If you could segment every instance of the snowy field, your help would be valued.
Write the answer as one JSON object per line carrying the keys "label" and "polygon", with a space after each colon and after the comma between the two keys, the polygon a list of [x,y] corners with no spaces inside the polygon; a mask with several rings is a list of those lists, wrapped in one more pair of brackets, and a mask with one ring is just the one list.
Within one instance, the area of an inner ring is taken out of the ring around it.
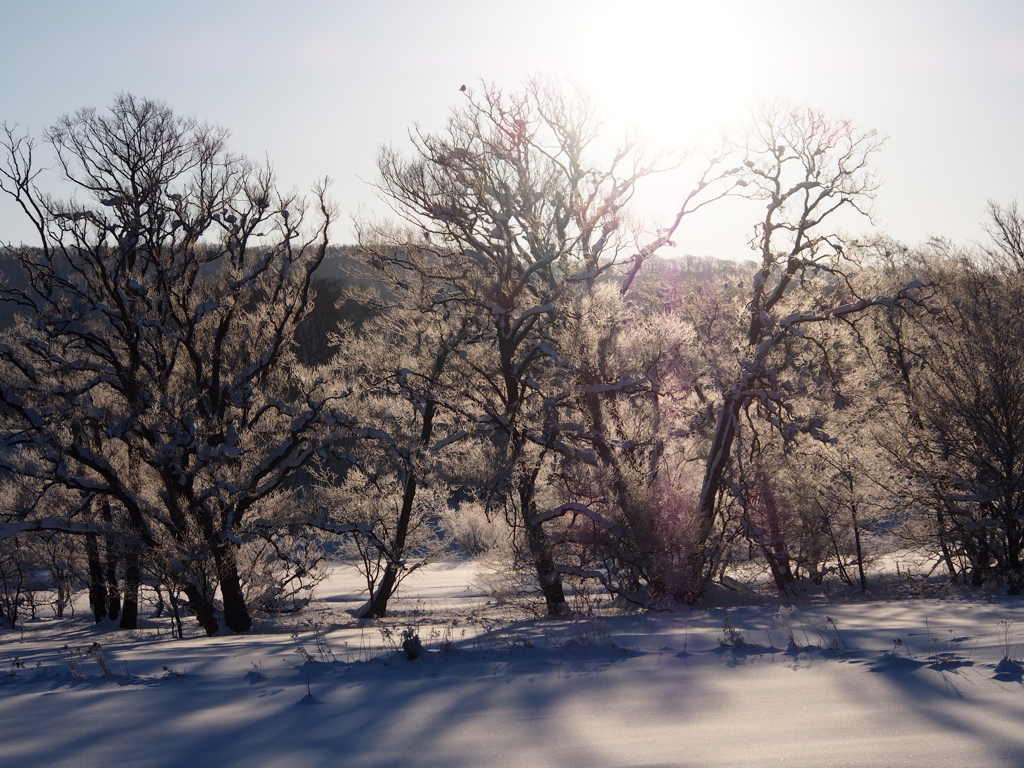
{"label": "snowy field", "polygon": [[[1024,666],[1003,659],[1024,656],[1024,605],[1019,598],[924,600],[802,606],[789,612],[766,606],[582,619],[526,621],[490,603],[477,585],[472,561],[424,568],[407,582],[392,619],[358,625],[344,613],[360,602],[358,577],[342,568],[320,590],[315,612],[266,624],[249,636],[171,639],[167,625],[150,620],[137,633],[90,626],[80,605],[77,619],[42,619],[0,634],[0,766],[100,768],[115,766],[265,766],[278,768],[438,766],[560,768],[618,766],[1024,766]],[[428,651],[410,662],[398,649],[407,628],[413,628]]]}

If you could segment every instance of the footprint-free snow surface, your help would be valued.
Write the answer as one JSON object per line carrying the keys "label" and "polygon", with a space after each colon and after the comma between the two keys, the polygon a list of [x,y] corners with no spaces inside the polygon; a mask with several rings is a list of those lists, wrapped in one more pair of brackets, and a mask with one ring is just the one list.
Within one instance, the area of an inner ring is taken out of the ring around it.
{"label": "footprint-free snow surface", "polygon": [[[391,619],[358,624],[343,612],[359,604],[359,580],[342,567],[320,589],[314,611],[263,623],[250,635],[172,639],[165,621],[150,619],[135,633],[90,625],[80,604],[77,618],[28,621],[22,629],[0,631],[0,765],[29,767],[216,766],[315,768],[319,766],[593,768],[628,766],[1024,766],[1024,605],[1016,598],[860,602],[829,605],[719,609],[585,619],[527,621],[488,604],[475,583],[472,561],[426,567],[409,579]],[[426,653],[412,662],[400,651],[405,630],[417,636]]]}

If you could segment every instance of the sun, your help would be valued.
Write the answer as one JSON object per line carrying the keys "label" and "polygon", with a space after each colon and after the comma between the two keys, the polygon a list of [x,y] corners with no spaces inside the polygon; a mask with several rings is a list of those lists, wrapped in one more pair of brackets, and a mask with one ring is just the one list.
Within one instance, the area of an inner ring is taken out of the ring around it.
{"label": "sun", "polygon": [[[638,0],[627,9],[607,0],[593,0],[580,10],[579,18],[586,17],[572,43],[577,70],[572,75],[596,101],[601,111],[621,126],[638,131],[654,157],[663,158],[665,168],[691,155],[693,159],[675,170],[651,176],[639,187],[631,207],[637,226],[646,233],[654,232],[670,223],[687,193],[692,190],[703,164],[700,159],[703,151],[713,153],[722,146],[721,133],[739,140],[749,123],[751,110],[762,97],[772,98],[772,75],[759,61],[756,23],[751,21],[750,4],[739,2],[691,2],[687,0]],[[664,250],[666,256],[689,253],[741,259],[749,257],[750,212],[733,198],[688,218],[674,238],[678,246]],[[613,145],[621,134],[608,130],[607,138]]]}
{"label": "sun", "polygon": [[589,20],[577,44],[578,80],[597,97],[605,109],[622,116],[659,142],[690,144],[696,136],[741,122],[756,93],[759,74],[754,57],[755,50],[739,7],[734,4],[672,2],[668,0],[651,0],[634,4],[626,12],[621,5],[607,3],[590,5]]}

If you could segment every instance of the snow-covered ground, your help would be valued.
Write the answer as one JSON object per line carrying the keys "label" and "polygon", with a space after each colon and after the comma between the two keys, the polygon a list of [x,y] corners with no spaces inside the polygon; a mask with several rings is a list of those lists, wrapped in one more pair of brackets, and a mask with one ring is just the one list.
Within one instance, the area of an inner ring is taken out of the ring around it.
{"label": "snow-covered ground", "polygon": [[[133,633],[89,625],[80,606],[78,619],[46,619],[0,634],[0,766],[194,766],[381,766],[554,767],[783,765],[832,766],[1024,766],[1024,666],[1002,660],[1024,656],[1024,603],[1015,598],[898,601],[802,606],[789,613],[773,605],[558,621],[526,621],[488,604],[476,583],[472,561],[425,568],[409,580],[392,619],[359,626],[343,613],[360,602],[356,575],[342,568],[321,588],[316,612],[263,625],[256,635],[175,640],[155,620]],[[428,652],[414,662],[395,651],[408,627],[414,627]]]}

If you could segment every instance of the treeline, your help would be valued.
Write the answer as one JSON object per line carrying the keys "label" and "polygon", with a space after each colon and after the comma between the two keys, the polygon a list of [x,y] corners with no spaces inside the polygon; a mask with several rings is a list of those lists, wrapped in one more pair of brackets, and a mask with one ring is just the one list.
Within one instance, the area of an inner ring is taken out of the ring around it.
{"label": "treeline", "polygon": [[[9,249],[0,368],[3,503],[0,548],[0,613],[13,624],[46,598],[60,614],[84,584],[94,617],[136,626],[142,586],[177,620],[193,614],[207,632],[249,630],[254,614],[301,610],[330,556],[354,558],[366,577],[369,597],[361,615],[383,616],[403,577],[452,547],[500,549],[520,591],[534,592],[551,615],[569,611],[567,596],[595,590],[646,607],[699,602],[710,587],[751,562],[767,569],[784,595],[828,581],[867,591],[867,562],[884,541],[925,553],[951,580],[1018,591],[1024,586],[1022,292],[1022,219],[1015,207],[990,207],[990,248],[962,250],[940,240],[914,250],[884,238],[853,239],[833,222],[867,210],[876,186],[870,167],[878,136],[808,109],[765,109],[744,137],[691,160],[693,183],[668,227],[648,234],[631,222],[628,203],[660,161],[629,141],[602,158],[600,119],[573,90],[534,80],[516,91],[468,90],[443,132],[413,132],[411,152],[380,150],[378,191],[392,204],[394,222],[360,224],[358,246],[329,246],[334,210],[322,185],[309,201],[278,192],[271,170],[227,153],[224,131],[178,116],[158,102],[120,95],[108,111],[82,110],[61,119],[44,137],[79,196],[65,201],[38,192],[33,139],[7,129],[0,187],[19,203],[40,234],[38,247]],[[701,208],[738,195],[757,203],[751,263],[658,257]]]}

